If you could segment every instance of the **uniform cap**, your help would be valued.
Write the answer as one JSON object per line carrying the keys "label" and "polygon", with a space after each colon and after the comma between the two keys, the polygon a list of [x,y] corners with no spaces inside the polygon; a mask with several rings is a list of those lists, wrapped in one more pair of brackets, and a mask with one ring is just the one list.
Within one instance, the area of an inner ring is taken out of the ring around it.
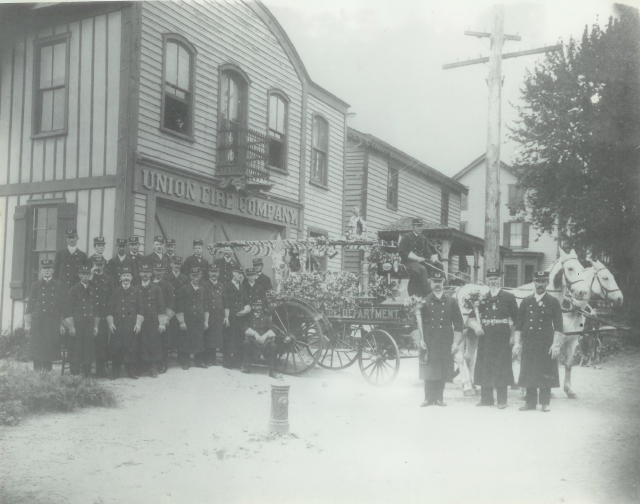
{"label": "uniform cap", "polygon": [[246,276],[254,276],[258,275],[258,271],[254,268],[246,268],[244,272]]}
{"label": "uniform cap", "polygon": [[174,239],[169,239],[166,241],[166,245],[169,246],[175,246],[176,244],[176,240]]}
{"label": "uniform cap", "polygon": [[502,275],[502,273],[500,269],[496,268],[491,268],[486,270],[486,276],[487,278],[494,277],[501,277]]}
{"label": "uniform cap", "polygon": [[100,266],[104,267],[105,263],[106,265],[106,259],[105,261],[104,257],[98,256],[94,256],[96,257],[92,257],[91,260],[94,266]]}
{"label": "uniform cap", "polygon": [[414,225],[419,226],[423,225],[423,221],[422,218],[416,217],[415,217],[411,219],[411,224]]}
{"label": "uniform cap", "polygon": [[139,244],[139,240],[138,236],[132,236],[128,239],[128,243],[131,245],[135,244]]}
{"label": "uniform cap", "polygon": [[104,237],[102,236],[97,236],[99,237],[94,237],[93,242],[94,246],[97,245],[105,245],[106,242]]}
{"label": "uniform cap", "polygon": [[431,274],[430,278],[432,281],[443,282],[444,282],[445,278],[445,275],[440,271],[436,271]]}
{"label": "uniform cap", "polygon": [[162,265],[163,264],[158,262],[153,264],[153,270],[156,271],[164,271],[165,269],[166,268]]}
{"label": "uniform cap", "polygon": [[539,271],[534,274],[534,281],[544,282],[548,281],[549,277],[549,273],[544,271]]}
{"label": "uniform cap", "polygon": [[177,255],[175,255],[170,258],[170,263],[173,264],[178,264],[178,265],[182,264],[182,257]]}
{"label": "uniform cap", "polygon": [[68,228],[67,230],[66,228],[65,234],[66,238],[76,238],[78,237],[77,230],[74,228]]}
{"label": "uniform cap", "polygon": [[144,262],[140,265],[139,273],[146,272],[151,272],[152,270],[150,263]]}
{"label": "uniform cap", "polygon": [[209,273],[216,272],[214,273],[219,273],[220,270],[219,269],[216,265],[211,265],[209,268]]}
{"label": "uniform cap", "polygon": [[81,265],[78,270],[79,274],[90,274],[91,272],[91,268],[89,264],[85,263],[86,264]]}
{"label": "uniform cap", "polygon": [[127,243],[127,240],[123,238],[117,238],[116,241],[117,247],[122,248],[120,247],[125,247]]}
{"label": "uniform cap", "polygon": [[203,240],[201,239],[197,239],[193,240],[193,246],[203,246]]}
{"label": "uniform cap", "polygon": [[263,266],[264,264],[264,262],[262,258],[256,258],[252,260],[253,267]]}
{"label": "uniform cap", "polygon": [[132,277],[132,272],[130,268],[128,266],[124,266],[120,268],[119,267],[118,274],[119,272],[119,276],[127,275],[131,275]]}
{"label": "uniform cap", "polygon": [[201,268],[198,266],[192,266],[190,270],[190,274],[197,274],[201,273]]}
{"label": "uniform cap", "polygon": [[234,262],[232,267],[232,271],[235,272],[245,273],[242,267],[238,264]]}
{"label": "uniform cap", "polygon": [[165,243],[164,237],[160,235],[156,235],[153,240],[154,242]]}
{"label": "uniform cap", "polygon": [[43,268],[53,268],[54,265],[52,260],[50,259],[42,259],[40,262],[40,267]]}

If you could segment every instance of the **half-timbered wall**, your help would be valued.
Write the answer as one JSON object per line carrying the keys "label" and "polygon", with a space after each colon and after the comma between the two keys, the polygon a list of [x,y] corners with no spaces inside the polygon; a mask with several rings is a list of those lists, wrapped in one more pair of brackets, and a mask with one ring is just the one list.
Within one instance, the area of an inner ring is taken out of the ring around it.
{"label": "half-timbered wall", "polygon": [[[271,171],[272,195],[298,200],[301,148],[302,83],[286,53],[274,35],[253,9],[258,7],[242,2],[196,2],[145,2],[142,6],[142,24],[138,148],[140,154],[199,174],[211,176],[215,175],[216,161],[219,71],[221,65],[232,64],[246,74],[250,81],[248,96],[248,126],[264,133],[267,128],[267,107],[269,90],[279,90],[289,98],[288,117],[287,173]],[[176,33],[186,38],[196,48],[193,142],[160,131],[161,110],[163,34]]]}
{"label": "half-timbered wall", "polygon": [[[342,213],[344,177],[343,169],[344,165],[345,133],[345,118],[344,114],[310,94],[308,101],[307,110],[307,162],[304,203],[305,207],[305,228],[326,231],[330,238],[338,239],[344,235],[343,217]],[[313,118],[316,114],[328,121],[328,134],[327,185],[322,186],[310,181],[309,177],[311,160],[311,150]],[[341,255],[339,254],[327,264],[330,270],[338,270],[341,266]]]}
{"label": "half-timbered wall", "polygon": [[22,326],[24,304],[22,300],[12,300],[10,285],[12,276],[14,253],[13,247],[14,227],[14,218],[16,207],[21,206],[29,206],[35,202],[45,202],[50,199],[52,204],[57,204],[61,201],[76,204],[76,225],[79,237],[78,247],[90,255],[93,251],[93,238],[102,233],[107,243],[105,254],[107,258],[111,256],[116,236],[114,228],[115,200],[115,188],[104,188],[50,193],[40,193],[24,195],[0,196],[0,241],[3,245],[0,256],[0,329],[5,330]]}

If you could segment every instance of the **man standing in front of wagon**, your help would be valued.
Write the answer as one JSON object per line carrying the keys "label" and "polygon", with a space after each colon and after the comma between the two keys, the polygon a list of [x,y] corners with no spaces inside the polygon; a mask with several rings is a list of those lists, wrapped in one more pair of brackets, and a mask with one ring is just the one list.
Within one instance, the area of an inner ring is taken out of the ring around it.
{"label": "man standing in front of wagon", "polygon": [[422,407],[434,405],[439,406],[446,406],[443,396],[445,383],[453,377],[453,358],[452,354],[456,352],[462,340],[463,321],[457,301],[444,293],[444,276],[442,272],[436,270],[430,280],[431,293],[427,296],[422,307],[423,331],[422,349],[426,351],[426,364],[424,372],[425,386],[424,384],[425,399],[421,405]]}
{"label": "man standing in front of wagon", "polygon": [[442,266],[438,261],[438,257],[437,250],[433,247],[422,233],[421,229],[423,225],[422,219],[418,218],[412,218],[412,231],[403,235],[400,240],[398,248],[400,256],[409,276],[408,295],[426,296],[430,292],[429,275],[425,263],[428,261],[432,262],[442,272]]}

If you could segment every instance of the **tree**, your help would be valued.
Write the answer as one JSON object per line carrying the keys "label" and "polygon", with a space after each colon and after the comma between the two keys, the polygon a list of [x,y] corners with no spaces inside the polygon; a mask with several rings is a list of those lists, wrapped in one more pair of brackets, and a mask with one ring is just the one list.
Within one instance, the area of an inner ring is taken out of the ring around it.
{"label": "tree", "polygon": [[527,209],[535,226],[544,231],[558,230],[563,245],[607,259],[610,267],[622,281],[628,298],[639,299],[640,291],[637,281],[640,270],[640,189],[639,185],[640,149],[640,22],[637,10],[619,5],[617,19],[611,18],[604,29],[595,23],[589,31],[586,27],[580,43],[572,38],[560,51],[547,54],[544,60],[528,73],[521,91],[524,105],[518,108],[519,119],[511,131],[511,137],[519,144],[520,150],[514,165],[519,175],[519,183],[526,192]]}

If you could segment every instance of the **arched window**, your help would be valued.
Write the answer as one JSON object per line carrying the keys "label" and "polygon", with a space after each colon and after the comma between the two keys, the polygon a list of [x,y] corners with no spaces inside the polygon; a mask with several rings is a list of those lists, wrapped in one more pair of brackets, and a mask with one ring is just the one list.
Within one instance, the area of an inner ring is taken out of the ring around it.
{"label": "arched window", "polygon": [[312,145],[311,161],[310,178],[311,182],[326,186],[328,182],[328,148],[329,128],[328,123],[322,116],[314,115],[313,120]]}
{"label": "arched window", "polygon": [[288,106],[288,100],[284,94],[273,90],[268,97],[268,127],[267,131],[268,137],[268,166],[283,170],[286,170],[287,144]]}
{"label": "arched window", "polygon": [[165,35],[164,40],[163,100],[162,107],[162,129],[189,137],[193,135],[193,96],[195,49],[179,35]]}
{"label": "arched window", "polygon": [[220,77],[218,140],[221,164],[236,163],[242,155],[241,148],[246,132],[248,104],[248,90],[249,82],[247,77],[240,70],[228,66],[221,68]]}

